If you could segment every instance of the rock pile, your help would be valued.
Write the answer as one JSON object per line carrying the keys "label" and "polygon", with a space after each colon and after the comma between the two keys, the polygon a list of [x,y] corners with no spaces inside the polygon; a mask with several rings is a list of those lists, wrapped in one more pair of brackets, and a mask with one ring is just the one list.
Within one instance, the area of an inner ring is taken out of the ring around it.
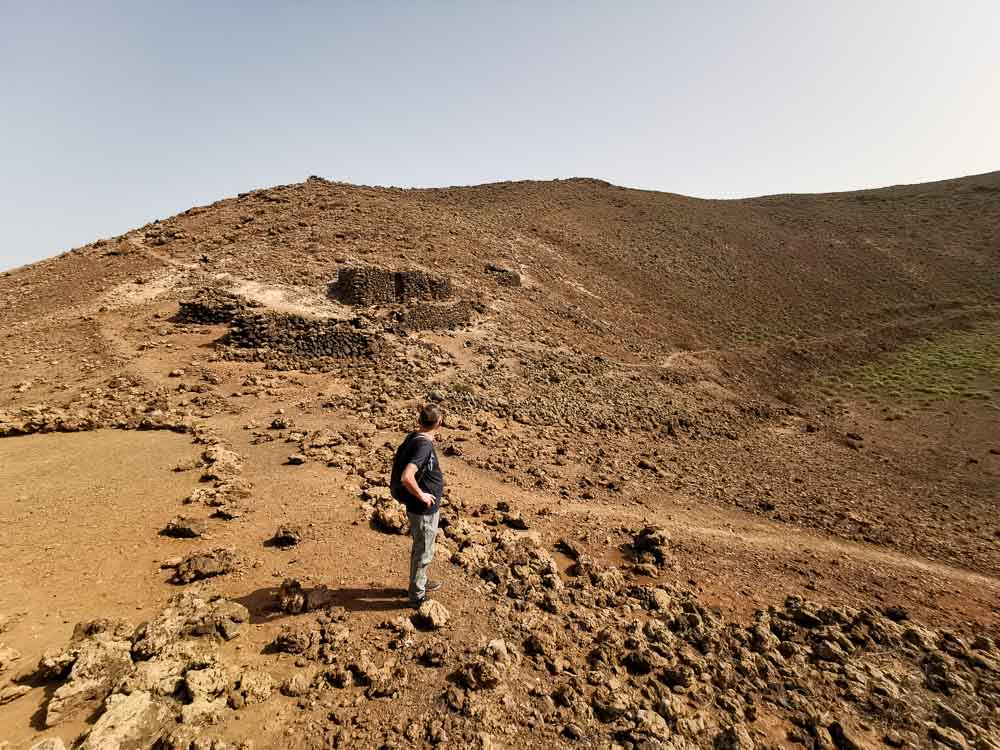
{"label": "rock pile", "polygon": [[240,476],[243,468],[243,456],[229,449],[224,444],[216,442],[202,452],[200,465],[203,471],[201,481],[211,485],[197,488],[183,501],[187,504],[201,504],[214,509],[213,516],[227,521],[243,516],[248,510],[248,500],[251,494],[252,484]]}
{"label": "rock pile", "polygon": [[451,282],[446,278],[415,270],[395,271],[375,266],[358,265],[340,269],[336,283],[331,290],[346,303],[361,306],[398,303],[413,301],[446,299],[452,295]]}
{"label": "rock pile", "polygon": [[[790,596],[782,608],[759,612],[750,625],[725,624],[690,593],[668,587],[635,585],[618,568],[602,566],[577,549],[570,579],[564,582],[549,555],[529,536],[518,537],[461,519],[444,527],[449,542],[457,547],[451,561],[483,579],[514,634],[521,632],[523,652],[548,681],[535,716],[525,718],[555,729],[565,738],[643,747],[683,746],[714,737],[716,747],[753,748],[754,723],[762,710],[783,716],[796,728],[787,738],[811,747],[868,747],[871,723],[880,726],[886,742],[925,745],[931,740],[953,747],[996,748],[993,739],[1000,727],[1000,649],[986,636],[971,642],[947,631],[936,632],[908,623],[895,611],[819,605]],[[500,672],[479,656],[460,667],[454,679],[471,694],[503,683]],[[653,566],[663,558],[668,541],[660,528],[648,527],[637,532],[631,548]],[[466,715],[469,697],[446,695],[446,702],[459,715]]]}
{"label": "rock pile", "polygon": [[259,308],[259,304],[253,301],[215,287],[208,287],[200,289],[191,299],[180,302],[178,312],[173,322],[181,323],[205,325],[228,323],[247,314],[253,308]]}
{"label": "rock pile", "polygon": [[46,703],[44,716],[46,727],[55,726],[72,717],[98,718],[78,747],[96,750],[124,747],[150,747],[173,730],[178,720],[187,725],[218,720],[228,706],[237,708],[269,698],[271,677],[256,670],[244,670],[233,675],[220,661],[214,640],[237,638],[250,615],[244,607],[220,598],[183,594],[172,599],[163,613],[136,628],[124,621],[101,619],[78,624],[67,647],[45,654],[32,674],[26,675],[25,680],[59,683]]}
{"label": "rock pile", "polygon": [[350,630],[343,624],[347,617],[347,612],[338,606],[327,610],[313,619],[283,627],[281,632],[268,648],[274,652],[294,654],[309,659],[332,664],[339,657],[341,648],[351,640]]}

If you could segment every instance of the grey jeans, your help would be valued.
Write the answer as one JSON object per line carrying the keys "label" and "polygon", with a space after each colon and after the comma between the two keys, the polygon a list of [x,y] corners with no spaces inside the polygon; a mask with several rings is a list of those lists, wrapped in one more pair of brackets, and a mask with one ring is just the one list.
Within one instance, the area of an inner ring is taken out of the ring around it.
{"label": "grey jeans", "polygon": [[427,573],[430,564],[434,558],[435,542],[440,514],[439,510],[431,514],[423,515],[408,513],[412,541],[409,586],[408,593],[410,601],[415,602],[424,598],[428,578]]}

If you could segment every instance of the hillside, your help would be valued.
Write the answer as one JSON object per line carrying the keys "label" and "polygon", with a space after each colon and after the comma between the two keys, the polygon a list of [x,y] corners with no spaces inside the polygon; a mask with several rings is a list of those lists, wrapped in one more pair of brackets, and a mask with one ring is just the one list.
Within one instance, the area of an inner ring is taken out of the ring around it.
{"label": "hillside", "polygon": [[[717,201],[621,188],[591,178],[415,190],[353,186],[317,178],[222,200],[0,275],[0,540],[10,559],[0,597],[0,705],[0,737],[27,748],[39,736],[82,737],[86,748],[124,721],[149,745],[191,748],[195,736],[260,746],[510,746],[737,747],[999,746],[1000,523],[994,506],[1000,482],[1000,178],[999,172],[941,182],[854,192]],[[436,566],[450,618],[442,630],[409,618],[398,592],[406,577],[405,518],[384,487],[392,450],[426,399],[440,401],[448,417],[439,446],[448,480]],[[43,651],[70,642],[74,624],[97,618],[131,621],[80,628],[64,655],[35,670]],[[134,625],[167,617],[174,634],[154,648]],[[311,607],[287,578],[326,597],[319,615]],[[291,528],[289,548],[270,542],[281,525]],[[207,550],[216,555],[189,564],[172,559]]]}

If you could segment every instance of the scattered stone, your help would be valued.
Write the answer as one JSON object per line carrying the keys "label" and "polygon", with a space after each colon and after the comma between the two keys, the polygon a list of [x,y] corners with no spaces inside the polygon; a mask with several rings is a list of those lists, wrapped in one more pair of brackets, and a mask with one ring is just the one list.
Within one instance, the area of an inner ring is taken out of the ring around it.
{"label": "scattered stone", "polygon": [[351,640],[351,634],[348,628],[341,624],[348,616],[343,608],[334,607],[326,610],[312,621],[299,622],[284,627],[269,647],[271,651],[294,654],[308,659],[331,663],[336,659],[343,646]]}
{"label": "scattered stone", "polygon": [[286,461],[287,465],[301,465],[306,463],[308,459],[305,455],[299,454],[293,454],[288,457]]}
{"label": "scattered stone", "polygon": [[417,651],[417,660],[422,664],[429,667],[439,667],[444,664],[450,651],[450,645],[445,641],[433,641],[431,642],[422,644]]}
{"label": "scattered stone", "polygon": [[578,544],[565,537],[561,537],[555,545],[557,550],[558,550],[573,560],[578,559],[583,553],[583,551]]}
{"label": "scattered stone", "polygon": [[170,520],[161,532],[162,535],[177,538],[197,538],[205,536],[208,530],[208,524],[205,520],[181,515]]}
{"label": "scattered stone", "polygon": [[894,622],[901,622],[909,620],[909,613],[907,609],[901,606],[895,605],[890,605],[883,610],[886,617]]}
{"label": "scattered stone", "polygon": [[239,561],[235,548],[227,548],[221,547],[194,553],[185,558],[177,567],[173,582],[179,584],[185,584],[211,577],[228,574],[236,569]]}
{"label": "scattered stone", "polygon": [[185,374],[185,370],[177,368],[169,372],[169,377],[174,378],[183,377]]}

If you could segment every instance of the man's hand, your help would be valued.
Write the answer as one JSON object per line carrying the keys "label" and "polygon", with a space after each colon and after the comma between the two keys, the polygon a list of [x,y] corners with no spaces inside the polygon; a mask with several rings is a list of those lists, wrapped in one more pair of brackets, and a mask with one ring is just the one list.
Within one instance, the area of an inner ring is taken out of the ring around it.
{"label": "man's hand", "polygon": [[416,481],[416,476],[417,468],[414,464],[410,463],[405,468],[401,478],[403,486],[415,497],[420,499],[424,504],[428,508],[433,506],[436,500],[435,496],[422,490]]}

